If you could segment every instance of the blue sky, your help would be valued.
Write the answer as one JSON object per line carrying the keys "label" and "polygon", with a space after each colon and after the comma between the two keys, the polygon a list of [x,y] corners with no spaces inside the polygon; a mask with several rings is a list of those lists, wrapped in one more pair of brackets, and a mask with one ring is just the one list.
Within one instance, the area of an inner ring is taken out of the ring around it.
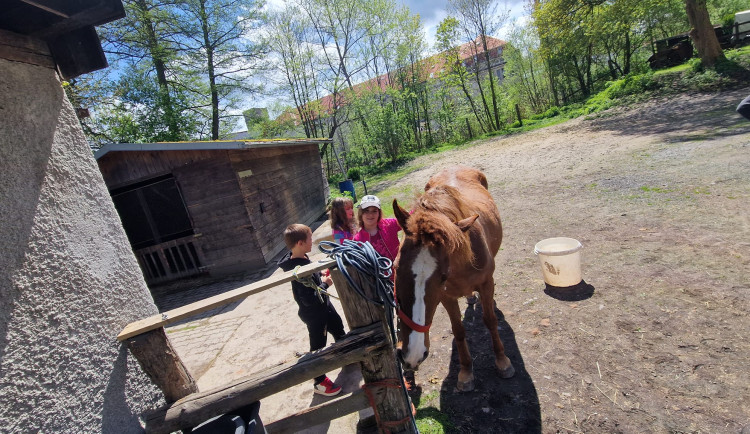
{"label": "blue sky", "polygon": [[[408,7],[413,14],[419,13],[425,30],[427,40],[431,48],[434,43],[436,29],[438,25],[448,14],[448,0],[395,0],[399,3]],[[511,24],[516,19],[522,19],[525,14],[524,7],[526,0],[510,0],[506,1],[498,0],[498,11],[506,10],[510,10],[510,17],[506,26]],[[504,39],[507,30],[503,29],[499,35],[493,35]]]}

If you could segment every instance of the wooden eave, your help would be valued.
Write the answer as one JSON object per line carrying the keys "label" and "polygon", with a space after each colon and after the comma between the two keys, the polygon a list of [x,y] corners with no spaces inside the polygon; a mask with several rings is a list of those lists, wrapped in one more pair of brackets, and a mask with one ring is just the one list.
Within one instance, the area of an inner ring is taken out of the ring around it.
{"label": "wooden eave", "polygon": [[272,139],[229,141],[213,141],[179,142],[139,143],[127,143],[109,144],[105,145],[94,153],[95,159],[99,159],[111,152],[163,151],[184,151],[207,150],[232,150],[237,149],[241,150],[274,147],[285,147],[305,145],[315,145],[331,143],[333,139],[325,138],[316,139],[314,138],[307,138],[303,139]]}
{"label": "wooden eave", "polygon": [[82,74],[106,67],[107,63],[95,27],[124,17],[125,13],[121,0],[5,0],[0,8],[0,58],[47,67],[57,68],[64,79],[70,79]]}

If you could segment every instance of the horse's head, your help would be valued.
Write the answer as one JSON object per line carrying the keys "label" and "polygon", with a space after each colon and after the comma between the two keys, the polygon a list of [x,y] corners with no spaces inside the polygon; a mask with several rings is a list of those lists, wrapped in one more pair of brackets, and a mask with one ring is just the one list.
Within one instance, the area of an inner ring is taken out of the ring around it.
{"label": "horse's head", "polygon": [[397,204],[395,199],[393,205],[394,212],[399,224],[406,234],[394,263],[397,306],[400,325],[398,354],[407,369],[415,370],[428,355],[430,342],[429,337],[429,327],[451,274],[451,264],[457,261],[472,261],[472,255],[468,237],[464,234],[479,216],[475,215],[455,222],[446,214],[424,206],[424,199],[411,215]]}

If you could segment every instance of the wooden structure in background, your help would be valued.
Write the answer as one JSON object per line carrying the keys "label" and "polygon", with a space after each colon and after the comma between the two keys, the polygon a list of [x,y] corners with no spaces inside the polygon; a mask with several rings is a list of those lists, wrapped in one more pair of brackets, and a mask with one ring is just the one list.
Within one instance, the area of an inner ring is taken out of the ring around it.
{"label": "wooden structure in background", "polygon": [[[179,359],[171,350],[168,339],[162,340],[163,326],[176,321],[263,291],[294,279],[291,271],[158,315],[129,324],[118,336],[118,341],[125,341],[145,371],[164,392],[169,404],[146,415],[146,431],[150,433],[167,433],[196,426],[206,420],[232,411],[306,381],[334,369],[359,361],[365,383],[361,390],[332,400],[283,419],[264,424],[268,432],[290,432],[331,420],[373,405],[381,428],[394,433],[414,433],[410,420],[411,405],[400,387],[401,375],[395,356],[394,345],[384,319],[384,308],[370,303],[350,288],[333,259],[310,264],[299,269],[298,276],[304,277],[321,270],[330,268],[351,331],[342,340],[293,362],[277,366],[208,391],[198,392],[191,377],[174,373],[187,372]],[[358,281],[368,297],[375,298],[370,284],[361,281],[356,271],[351,267],[348,272]],[[153,360],[160,360],[158,367]]]}
{"label": "wooden structure in background", "polygon": [[330,139],[290,139],[269,141],[229,141],[107,145],[95,153],[101,171],[148,283],[158,283],[201,273],[222,275],[265,266],[284,248],[282,232],[291,223],[311,224],[324,213],[328,195],[327,181],[324,177],[318,148]]}
{"label": "wooden structure in background", "polygon": [[3,0],[0,14],[0,58],[36,65],[58,70],[64,79],[70,79],[85,73],[103,68],[108,65],[94,27],[124,17],[125,13],[121,0],[80,0],[72,1],[50,0]]}

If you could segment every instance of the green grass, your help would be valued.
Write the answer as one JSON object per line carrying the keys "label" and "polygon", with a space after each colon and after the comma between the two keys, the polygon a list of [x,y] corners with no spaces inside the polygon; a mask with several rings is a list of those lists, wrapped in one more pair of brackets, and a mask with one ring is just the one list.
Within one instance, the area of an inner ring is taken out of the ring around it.
{"label": "green grass", "polygon": [[424,394],[420,399],[415,419],[419,432],[423,434],[441,434],[455,430],[455,426],[450,421],[448,416],[437,408],[439,405],[439,393],[435,391]]}
{"label": "green grass", "polygon": [[653,187],[643,186],[640,189],[645,192],[650,193],[669,193],[674,191],[676,190],[670,189],[657,187]]}

